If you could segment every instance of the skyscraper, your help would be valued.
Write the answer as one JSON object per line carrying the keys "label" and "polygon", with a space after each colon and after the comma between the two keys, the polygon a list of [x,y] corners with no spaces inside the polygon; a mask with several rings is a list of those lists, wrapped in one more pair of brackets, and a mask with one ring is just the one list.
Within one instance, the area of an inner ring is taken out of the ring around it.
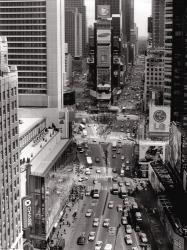
{"label": "skyscraper", "polygon": [[152,12],[153,30],[153,47],[163,47],[164,45],[164,12],[165,0],[152,0]]}
{"label": "skyscraper", "polygon": [[[86,55],[86,38],[87,34],[86,30],[87,32],[86,23],[86,8],[84,4],[84,0],[65,0],[65,8],[69,10],[69,9],[73,8],[77,8],[79,13],[82,14],[82,54],[84,58]],[[65,27],[66,29],[68,28],[66,27]]]}
{"label": "skyscraper", "polygon": [[1,166],[0,175],[0,181],[1,185],[0,194],[0,249],[16,249],[21,250],[23,249],[22,242],[21,210],[20,197],[20,180],[19,157],[19,152],[18,121],[17,111],[18,101],[18,79],[17,68],[12,65],[9,69],[8,64],[8,54],[7,41],[5,37],[0,37],[0,168]]}
{"label": "skyscraper", "polygon": [[187,129],[187,40],[185,39],[187,35],[187,18],[186,14],[187,10],[187,2],[184,0],[176,1],[178,0],[166,0],[166,6],[165,10],[166,14],[165,21],[165,91],[164,96],[165,100],[165,104],[171,104],[171,117],[173,121],[178,121],[186,131]]}
{"label": "skyscraper", "polygon": [[23,107],[53,107],[51,108],[61,107],[63,103],[63,82],[65,78],[64,74],[65,70],[65,54],[64,31],[64,1],[58,0],[33,0],[29,1],[25,0],[21,1],[17,0],[8,1],[0,0],[0,35],[7,36],[9,57],[9,65],[18,65],[18,83],[19,105]]}

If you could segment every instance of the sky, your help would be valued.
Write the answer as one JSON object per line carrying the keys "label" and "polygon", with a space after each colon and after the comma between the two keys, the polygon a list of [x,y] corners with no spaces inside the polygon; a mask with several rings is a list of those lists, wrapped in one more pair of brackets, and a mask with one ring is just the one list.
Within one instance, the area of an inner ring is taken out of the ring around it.
{"label": "sky", "polygon": [[[135,6],[134,12],[135,16],[135,21],[139,29],[139,36],[147,36],[147,17],[151,15],[151,0],[134,0]],[[85,2],[87,10],[87,19],[88,25],[89,25],[93,24],[95,15],[94,6],[95,1],[93,0],[85,0]],[[116,0],[112,0],[114,1]]]}

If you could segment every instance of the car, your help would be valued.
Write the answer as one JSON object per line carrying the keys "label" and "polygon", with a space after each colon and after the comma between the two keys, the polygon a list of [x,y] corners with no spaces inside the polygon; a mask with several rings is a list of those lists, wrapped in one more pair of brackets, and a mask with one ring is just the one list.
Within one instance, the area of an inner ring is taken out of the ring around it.
{"label": "car", "polygon": [[138,209],[138,204],[135,202],[133,202],[132,207],[134,209]]}
{"label": "car", "polygon": [[114,154],[113,153],[112,158],[116,158],[116,155]]}
{"label": "car", "polygon": [[119,154],[121,153],[120,149],[118,149],[116,153]]}
{"label": "car", "polygon": [[86,196],[90,196],[90,190],[86,190],[85,193]]}
{"label": "car", "polygon": [[91,175],[91,173],[90,169],[88,170],[86,170],[85,173],[87,175]]}
{"label": "car", "polygon": [[121,204],[118,204],[117,206],[117,210],[118,212],[122,212],[123,210],[123,208]]}
{"label": "car", "polygon": [[91,217],[93,210],[92,209],[88,209],[85,215],[87,217]]}
{"label": "car", "polygon": [[96,173],[99,173],[100,175],[101,171],[99,167],[97,170],[96,168]]}
{"label": "car", "polygon": [[109,201],[108,206],[108,208],[112,209],[114,206],[114,202],[113,201]]}
{"label": "car", "polygon": [[127,165],[125,168],[126,171],[129,171],[130,169],[129,165],[128,167]]}
{"label": "car", "polygon": [[136,212],[135,215],[137,221],[142,221],[142,216],[140,212]]}
{"label": "car", "polygon": [[142,242],[143,243],[147,243],[148,242],[147,235],[144,233],[140,232],[139,235],[140,239]]}
{"label": "car", "polygon": [[120,132],[124,132],[124,129],[122,128],[121,127]]}
{"label": "car", "polygon": [[106,244],[104,248],[104,250],[112,250],[112,244]]}
{"label": "car", "polygon": [[113,168],[112,171],[113,173],[117,173],[117,169],[115,168]]}
{"label": "car", "polygon": [[135,226],[135,231],[138,232],[140,232],[140,226],[138,225]]}
{"label": "car", "polygon": [[100,161],[99,157],[96,157],[95,160],[96,163],[99,163]]}
{"label": "car", "polygon": [[93,231],[89,233],[88,237],[88,241],[94,241],[95,240],[96,232]]}
{"label": "car", "polygon": [[85,233],[83,233],[78,237],[77,241],[77,245],[85,245],[86,241]]}
{"label": "car", "polygon": [[80,149],[79,152],[82,153],[84,152],[84,149]]}
{"label": "car", "polygon": [[95,139],[93,139],[93,142],[97,142],[97,140]]}
{"label": "car", "polygon": [[103,223],[103,227],[107,227],[108,228],[110,223],[110,219],[106,218],[107,219],[104,219]]}
{"label": "car", "polygon": [[84,180],[83,176],[82,178],[81,176],[78,180],[78,182],[83,182]]}
{"label": "car", "polygon": [[113,176],[112,179],[113,182],[117,182],[118,179],[117,176]]}
{"label": "car", "polygon": [[119,187],[125,186],[123,185],[125,184],[121,181],[118,182]]}
{"label": "car", "polygon": [[123,155],[121,155],[121,160],[125,160],[125,156]]}
{"label": "car", "polygon": [[133,242],[132,241],[131,235],[125,235],[125,237],[124,238],[127,245],[132,245]]}
{"label": "car", "polygon": [[132,233],[132,229],[131,225],[127,224],[125,228],[125,230],[127,234],[131,234]]}
{"label": "car", "polygon": [[93,227],[98,227],[99,225],[99,218],[94,218],[93,221],[93,225],[92,223]]}
{"label": "car", "polygon": [[127,158],[126,163],[127,164],[131,163],[130,162]]}
{"label": "car", "polygon": [[127,129],[126,132],[129,133],[130,133],[130,129]]}
{"label": "car", "polygon": [[129,181],[125,181],[125,185],[128,186],[130,186],[130,182]]}
{"label": "car", "polygon": [[103,243],[102,241],[98,241],[95,243],[95,247],[94,250],[101,250]]}
{"label": "car", "polygon": [[129,201],[127,197],[125,199],[124,197],[123,203],[126,207],[127,206],[129,205]]}
{"label": "car", "polygon": [[121,221],[122,226],[123,225],[127,225],[128,224],[127,217],[126,216],[122,216]]}

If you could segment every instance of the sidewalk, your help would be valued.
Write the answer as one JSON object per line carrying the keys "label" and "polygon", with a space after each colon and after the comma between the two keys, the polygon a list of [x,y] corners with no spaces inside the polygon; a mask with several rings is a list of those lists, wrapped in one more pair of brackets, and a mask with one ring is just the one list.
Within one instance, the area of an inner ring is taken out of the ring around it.
{"label": "sidewalk", "polygon": [[[72,232],[75,227],[75,224],[78,217],[79,219],[79,217],[84,200],[78,200],[75,204],[71,202],[68,203],[65,209],[65,212],[63,216],[60,220],[53,235],[52,239],[54,243],[55,246],[59,239],[65,239],[65,249],[67,249],[67,243],[69,243],[70,238],[72,234]],[[75,212],[77,212],[77,215],[75,219],[73,215]]]}

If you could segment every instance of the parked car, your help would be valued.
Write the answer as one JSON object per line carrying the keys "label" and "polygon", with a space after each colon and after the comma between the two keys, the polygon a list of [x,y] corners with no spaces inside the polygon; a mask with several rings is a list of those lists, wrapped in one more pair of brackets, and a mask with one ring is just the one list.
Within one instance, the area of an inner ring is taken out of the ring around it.
{"label": "parked car", "polygon": [[104,219],[103,223],[103,227],[107,227],[108,228],[110,223],[110,219],[106,218],[107,219]]}
{"label": "parked car", "polygon": [[122,216],[121,221],[122,226],[123,225],[127,225],[128,224],[127,217],[126,216]]}
{"label": "parked car", "polygon": [[99,218],[94,218],[93,221],[93,225],[92,223],[93,227],[98,227],[99,225]]}
{"label": "parked car", "polygon": [[113,201],[109,201],[108,206],[108,208],[112,209],[114,206],[114,202]]}
{"label": "parked car", "polygon": [[132,241],[131,235],[128,234],[124,236],[126,237],[124,238],[127,245],[132,245],[133,242]]}
{"label": "parked car", "polygon": [[91,217],[93,210],[92,209],[88,209],[85,215],[87,217]]}
{"label": "parked car", "polygon": [[125,230],[127,234],[131,234],[132,233],[132,229],[131,225],[127,224]]}
{"label": "parked car", "polygon": [[96,232],[93,231],[89,233],[88,237],[88,241],[94,241],[95,240]]}

